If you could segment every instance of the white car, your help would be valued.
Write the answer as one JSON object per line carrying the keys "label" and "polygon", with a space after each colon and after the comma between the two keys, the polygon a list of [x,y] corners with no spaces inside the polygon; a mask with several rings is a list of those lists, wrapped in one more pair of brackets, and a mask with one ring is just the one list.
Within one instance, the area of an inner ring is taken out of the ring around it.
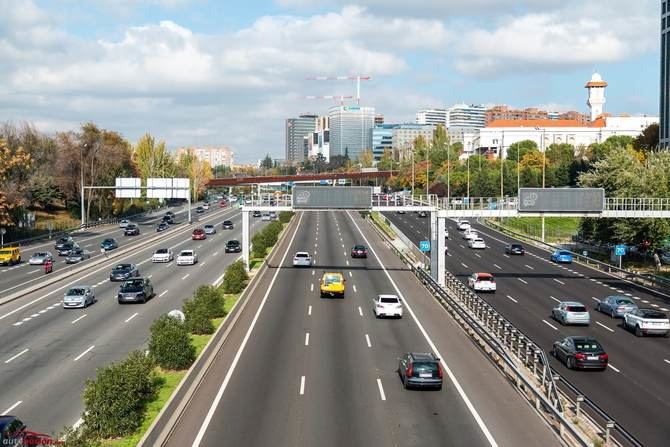
{"label": "white car", "polygon": [[467,230],[471,228],[471,225],[468,220],[458,221],[457,226],[458,230],[463,231]]}
{"label": "white car", "polygon": [[270,215],[271,220],[277,220],[278,218],[277,213],[274,211],[270,211],[269,215]]}
{"label": "white car", "polygon": [[401,299],[395,295],[383,294],[373,298],[373,310],[376,318],[383,317],[396,317],[401,318],[403,313],[403,308]]}
{"label": "white car", "polygon": [[296,267],[310,267],[312,264],[311,258],[309,253],[307,252],[296,252],[293,258],[293,266]]}
{"label": "white car", "polygon": [[666,337],[670,336],[670,320],[664,312],[649,308],[639,308],[624,314],[624,319],[623,323],[625,328],[633,330],[636,336],[641,337],[645,335],[662,335]]}
{"label": "white car", "polygon": [[198,259],[197,255],[194,250],[182,250],[177,257],[176,262],[178,266],[183,265],[193,265],[197,263]]}
{"label": "white car", "polygon": [[470,239],[468,242],[468,247],[472,249],[486,249],[486,245],[483,239],[479,238],[473,238],[475,239]]}
{"label": "white car", "polygon": [[496,292],[496,284],[492,274],[488,273],[473,273],[468,279],[468,286],[475,291],[479,291]]}
{"label": "white car", "polygon": [[478,233],[476,231],[470,230],[466,230],[463,235],[463,238],[469,241],[470,240],[475,239],[480,237]]}
{"label": "white car", "polygon": [[204,202],[206,203],[203,203],[202,207],[204,208],[202,209],[209,210],[210,208],[210,204],[208,202]]}
{"label": "white car", "polygon": [[119,223],[119,227],[125,229],[130,223],[130,221],[126,219],[122,219]]}
{"label": "white car", "polygon": [[269,213],[263,213],[261,219],[263,221],[270,221],[271,219],[271,217]]}
{"label": "white car", "polygon": [[212,234],[216,233],[216,231],[215,226],[211,224],[208,224],[204,226],[204,230],[205,234]]}
{"label": "white car", "polygon": [[173,251],[168,248],[161,248],[156,250],[152,256],[152,263],[156,263],[171,262],[174,258]]}

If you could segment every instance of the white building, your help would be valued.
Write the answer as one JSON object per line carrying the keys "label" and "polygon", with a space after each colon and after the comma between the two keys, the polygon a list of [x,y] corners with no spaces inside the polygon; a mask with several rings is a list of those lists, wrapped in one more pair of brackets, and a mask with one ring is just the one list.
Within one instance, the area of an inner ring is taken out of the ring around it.
{"label": "white building", "polygon": [[435,129],[435,125],[424,125],[407,123],[395,125],[392,130],[392,146],[393,150],[398,152],[400,160],[404,160],[405,158],[414,146],[415,140],[421,136],[427,143],[431,143],[433,139]]}
{"label": "white building", "polygon": [[348,155],[350,160],[356,160],[363,151],[372,150],[371,130],[375,125],[375,109],[372,107],[350,106],[332,106],[329,110],[330,144],[329,143],[330,156],[340,155],[341,156]]}
{"label": "white building", "polygon": [[448,115],[447,128],[453,128],[457,127],[466,128],[483,128],[486,124],[486,108],[482,105],[476,105],[458,104],[451,107],[448,111]]}
{"label": "white building", "polygon": [[330,146],[329,142],[330,138],[329,121],[329,117],[321,116],[317,119],[315,130],[304,137],[304,144],[307,149],[308,156],[311,160],[315,160],[320,155],[324,157],[326,161],[329,161],[330,155]]}
{"label": "white building", "polygon": [[417,112],[416,117],[416,124],[427,125],[435,125],[433,126],[442,125],[447,127],[448,123],[448,110],[444,109],[424,109]]}
{"label": "white building", "polygon": [[588,90],[588,95],[587,104],[590,109],[590,115],[591,121],[594,121],[603,114],[604,109],[604,105],[606,101],[605,96],[605,89],[608,84],[602,78],[600,74],[594,72],[590,81],[585,86]]}
{"label": "white building", "polygon": [[227,146],[223,146],[219,147],[182,147],[176,149],[176,157],[178,158],[190,151],[194,154],[196,158],[202,161],[207,161],[212,168],[219,166],[226,166],[233,167],[233,163],[234,155],[231,149]]}

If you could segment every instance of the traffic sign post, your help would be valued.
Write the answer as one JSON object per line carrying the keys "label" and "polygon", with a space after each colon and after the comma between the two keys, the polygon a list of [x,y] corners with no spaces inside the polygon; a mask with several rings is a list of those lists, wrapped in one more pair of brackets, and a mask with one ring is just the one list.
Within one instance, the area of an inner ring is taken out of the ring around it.
{"label": "traffic sign post", "polygon": [[3,247],[4,245],[4,236],[6,233],[6,229],[4,228],[0,228],[0,247]]}
{"label": "traffic sign post", "polygon": [[421,240],[420,243],[419,247],[422,252],[429,252],[430,250],[430,241],[426,240]]}
{"label": "traffic sign post", "polygon": [[620,244],[615,246],[615,255],[619,257],[619,267],[621,270],[622,266],[622,258],[626,253],[626,246],[622,244]]}

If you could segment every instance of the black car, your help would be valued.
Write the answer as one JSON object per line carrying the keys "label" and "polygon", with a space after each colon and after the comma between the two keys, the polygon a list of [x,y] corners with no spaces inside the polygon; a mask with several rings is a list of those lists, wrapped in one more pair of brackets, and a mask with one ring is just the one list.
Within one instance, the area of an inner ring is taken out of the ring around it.
{"label": "black car", "polygon": [[365,246],[363,245],[356,245],[352,247],[351,252],[351,257],[354,258],[367,258],[367,250]]}
{"label": "black car", "polygon": [[556,358],[566,364],[568,369],[593,369],[606,370],[608,363],[608,355],[598,341],[593,338],[584,336],[570,336],[554,342],[552,353]]}
{"label": "black car", "polygon": [[229,220],[225,220],[222,224],[222,228],[225,229],[233,229],[234,227],[233,222]]}
{"label": "black car", "polygon": [[261,211],[257,210],[255,210],[252,212],[252,216],[255,217],[261,217]]}
{"label": "black car", "polygon": [[505,253],[511,255],[524,255],[525,251],[522,245],[517,243],[512,243],[514,244],[509,244],[505,246]]}
{"label": "black car", "polygon": [[408,353],[399,359],[398,372],[402,381],[404,388],[408,389],[412,387],[441,389],[443,380],[443,372],[438,358],[432,353]]}
{"label": "black car", "polygon": [[174,218],[174,216],[164,215],[166,216],[163,216],[161,224],[162,223],[168,224],[170,225],[175,223]]}
{"label": "black car", "polygon": [[196,213],[201,214],[202,212],[203,214],[205,210],[202,206],[198,206],[196,209]]}
{"label": "black car", "polygon": [[135,236],[140,234],[140,230],[138,225],[133,223],[130,223],[125,227],[124,232],[124,236]]}
{"label": "black car", "polygon": [[175,217],[175,213],[171,211],[168,211],[166,212],[164,217],[168,217],[173,218]]}
{"label": "black car", "polygon": [[418,213],[418,217],[419,217],[423,218],[428,216],[428,213],[425,211],[419,211]]}
{"label": "black car", "polygon": [[71,236],[66,236],[58,239],[55,244],[55,249],[58,250],[65,245],[71,244],[75,243]]}
{"label": "black car", "polygon": [[120,287],[117,296],[117,300],[119,304],[127,302],[136,302],[145,303],[146,301],[154,296],[153,286],[148,278],[134,277],[125,281]]}
{"label": "black car", "polygon": [[59,256],[66,256],[70,255],[71,252],[79,248],[79,246],[73,242],[67,242],[69,243],[60,244],[60,246],[56,248],[57,251]]}
{"label": "black car", "polygon": [[110,281],[124,281],[129,278],[139,276],[139,270],[135,264],[129,264],[117,264],[112,270],[110,274]]}
{"label": "black car", "polygon": [[70,252],[67,256],[65,260],[66,264],[73,264],[78,263],[82,261],[91,257],[91,252],[77,247]]}
{"label": "black car", "polygon": [[157,232],[161,232],[167,230],[169,227],[168,223],[164,222],[160,222],[162,223],[159,223],[156,229]]}
{"label": "black car", "polygon": [[238,253],[242,251],[241,243],[237,240],[230,240],[226,243],[225,248],[225,252],[228,253]]}

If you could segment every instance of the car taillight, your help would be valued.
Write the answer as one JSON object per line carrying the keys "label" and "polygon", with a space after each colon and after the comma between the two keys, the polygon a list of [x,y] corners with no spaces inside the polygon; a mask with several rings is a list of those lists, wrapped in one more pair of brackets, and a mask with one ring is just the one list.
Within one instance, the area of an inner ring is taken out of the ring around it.
{"label": "car taillight", "polygon": [[443,372],[440,364],[438,364],[438,376],[441,380],[443,377]]}
{"label": "car taillight", "polygon": [[575,358],[578,360],[584,360],[586,359],[586,355],[582,353],[576,353]]}
{"label": "car taillight", "polygon": [[413,375],[413,366],[410,364],[406,370],[406,376],[408,377],[412,377]]}
{"label": "car taillight", "polygon": [[601,361],[607,361],[608,359],[608,354],[604,353],[599,356],[599,357]]}

